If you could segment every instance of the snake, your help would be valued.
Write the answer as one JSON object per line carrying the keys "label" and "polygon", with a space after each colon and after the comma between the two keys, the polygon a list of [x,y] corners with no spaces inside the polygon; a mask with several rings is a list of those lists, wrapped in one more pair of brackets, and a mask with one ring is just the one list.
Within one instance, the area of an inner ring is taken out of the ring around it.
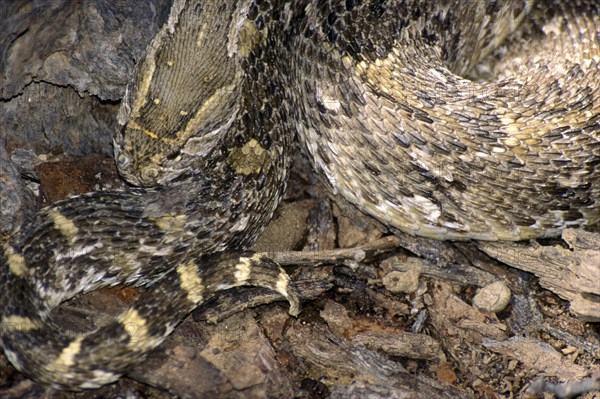
{"label": "snake", "polygon": [[[299,294],[286,272],[265,254],[247,251],[273,215],[285,191],[293,154],[298,145],[331,193],[390,227],[408,234],[442,240],[521,240],[558,236],[565,228],[590,226],[600,219],[600,6],[596,0],[484,0],[471,3],[457,0],[174,0],[169,16],[137,64],[121,104],[114,140],[115,159],[121,176],[131,184],[128,190],[94,192],[66,199],[42,209],[20,226],[0,250],[1,345],[11,365],[34,380],[59,389],[78,390],[96,388],[115,381],[145,359],[194,308],[220,291],[241,285],[263,286],[276,291],[289,301],[291,315],[299,313]],[[146,287],[138,299],[106,325],[83,333],[67,332],[54,321],[52,309],[77,294],[120,283]]]}

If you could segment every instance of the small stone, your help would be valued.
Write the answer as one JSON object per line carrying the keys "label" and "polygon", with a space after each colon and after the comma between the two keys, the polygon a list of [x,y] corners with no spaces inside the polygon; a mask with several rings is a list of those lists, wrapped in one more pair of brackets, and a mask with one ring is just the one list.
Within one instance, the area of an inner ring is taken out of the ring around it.
{"label": "small stone", "polygon": [[497,281],[480,289],[473,298],[472,303],[478,309],[490,311],[495,313],[502,312],[510,302],[511,298],[511,292],[507,285],[501,281]]}
{"label": "small stone", "polygon": [[402,271],[398,271],[396,270],[389,273],[383,277],[382,281],[387,290],[393,293],[414,293],[418,288],[420,272],[420,269],[416,268],[412,268]]}
{"label": "small stone", "polygon": [[335,335],[341,338],[349,338],[349,337],[353,330],[353,324],[351,318],[350,318],[346,309],[343,305],[335,302],[331,300],[327,300],[323,309],[320,313],[320,315],[326,322]]}

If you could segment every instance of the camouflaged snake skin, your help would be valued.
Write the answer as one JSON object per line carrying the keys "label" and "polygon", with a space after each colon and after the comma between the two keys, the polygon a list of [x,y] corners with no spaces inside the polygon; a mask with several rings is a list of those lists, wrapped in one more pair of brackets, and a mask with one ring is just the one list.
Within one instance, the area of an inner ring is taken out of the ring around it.
{"label": "camouflaged snake skin", "polygon": [[[34,379],[60,388],[85,389],[115,381],[162,341],[185,315],[213,293],[242,283],[273,288],[290,300],[292,314],[298,311],[298,298],[285,272],[263,255],[240,252],[250,245],[273,214],[285,188],[295,136],[330,188],[365,212],[407,233],[442,239],[516,240],[557,235],[566,227],[591,225],[600,218],[600,13],[598,1],[478,1],[367,0],[227,1],[175,0],[169,20],[151,44],[127,90],[119,116],[122,128],[115,136],[115,156],[122,176],[141,187],[125,192],[95,192],[51,205],[22,227],[0,253],[1,344],[11,364]],[[139,300],[111,323],[86,335],[67,335],[48,316],[51,309],[77,293],[120,282],[151,285]],[[488,64],[491,83],[462,78],[495,50],[495,61]]]}

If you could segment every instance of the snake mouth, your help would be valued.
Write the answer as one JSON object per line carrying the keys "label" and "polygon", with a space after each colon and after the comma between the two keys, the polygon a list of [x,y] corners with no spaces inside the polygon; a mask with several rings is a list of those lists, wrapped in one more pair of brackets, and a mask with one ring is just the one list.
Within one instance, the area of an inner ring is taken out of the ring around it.
{"label": "snake mouth", "polygon": [[119,173],[124,180],[133,185],[143,187],[150,187],[158,184],[159,177],[161,174],[160,168],[155,165],[147,164],[149,165],[140,165],[135,161],[133,156],[129,151],[121,150],[116,155],[116,163]]}
{"label": "snake mouth", "polygon": [[[179,151],[175,151],[166,157],[165,165],[161,163],[150,160],[138,160],[131,151],[123,148],[114,146],[119,149],[115,152],[115,160],[118,171],[121,177],[128,183],[135,186],[148,188],[160,185],[165,185],[172,181],[180,179],[190,168],[188,164],[183,160]],[[183,167],[176,168],[172,165],[178,165]]]}

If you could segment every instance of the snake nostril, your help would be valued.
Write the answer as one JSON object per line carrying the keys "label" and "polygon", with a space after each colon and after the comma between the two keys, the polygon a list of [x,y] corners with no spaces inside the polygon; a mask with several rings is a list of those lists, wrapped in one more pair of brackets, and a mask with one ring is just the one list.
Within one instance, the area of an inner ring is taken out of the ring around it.
{"label": "snake nostril", "polygon": [[159,170],[154,167],[147,167],[142,169],[141,174],[142,179],[148,181],[154,181],[159,175]]}

